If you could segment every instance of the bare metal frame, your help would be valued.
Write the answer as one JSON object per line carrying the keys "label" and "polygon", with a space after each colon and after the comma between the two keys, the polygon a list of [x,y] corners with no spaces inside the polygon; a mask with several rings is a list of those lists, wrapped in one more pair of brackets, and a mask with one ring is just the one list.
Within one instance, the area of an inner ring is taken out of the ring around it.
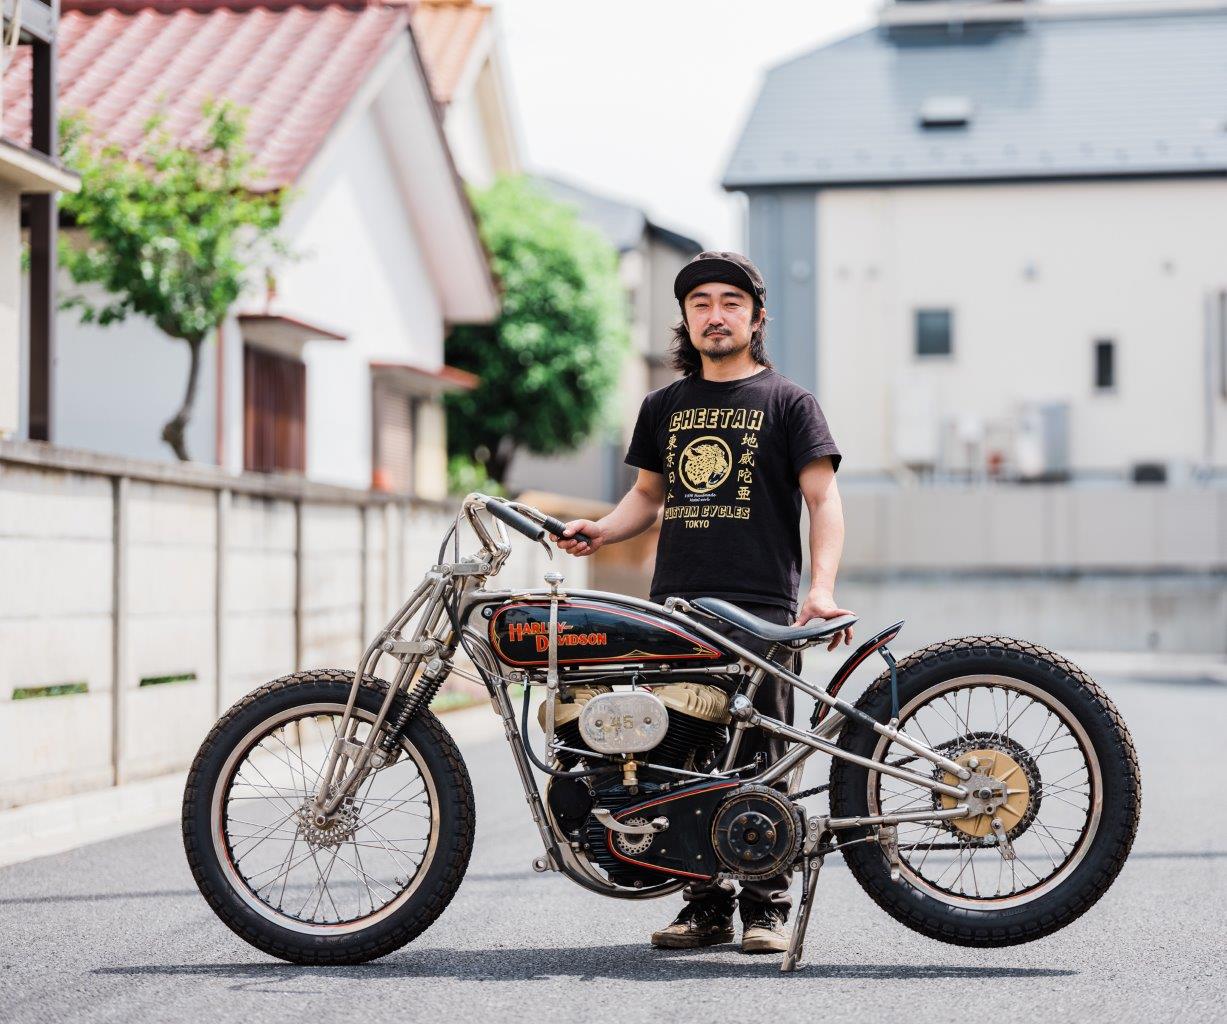
{"label": "bare metal frame", "polygon": [[[877,825],[884,840],[892,838],[894,826],[905,822],[955,820],[976,812],[982,803],[968,784],[974,773],[903,731],[895,719],[882,724],[846,702],[710,627],[703,611],[681,597],[660,604],[615,593],[584,589],[559,590],[562,577],[548,573],[549,588],[485,591],[486,580],[497,574],[513,550],[502,521],[481,517],[496,501],[536,526],[550,521],[539,509],[474,492],[466,497],[453,529],[466,521],[480,542],[480,552],[433,567],[362,654],[337,739],[330,752],[312,805],[318,825],[324,825],[369,773],[385,763],[379,743],[398,695],[406,695],[409,716],[428,702],[451,672],[482,681],[500,718],[546,855],[533,862],[537,871],[557,870],[591,891],[626,899],[650,898],[677,891],[685,883],[673,881],[637,888],[612,883],[573,850],[547,812],[532,766],[547,767],[560,750],[553,732],[552,697],[562,683],[557,662],[557,605],[570,597],[614,600],[673,621],[735,653],[740,662],[707,670],[740,675],[741,681],[730,705],[734,729],[719,768],[705,775],[640,762],[644,766],[684,776],[713,779],[734,777],[736,756],[745,730],[754,726],[790,741],[784,755],[745,782],[767,784],[789,777],[789,791],[795,793],[806,760],[817,751],[908,782],[957,801],[949,808],[845,818],[809,818],[800,857],[804,877],[800,917],[783,969],[791,970],[799,957],[814,881],[832,836],[842,830]],[[479,606],[511,598],[550,602],[548,667],[543,676],[519,670],[504,675],[485,636],[466,624],[469,614]],[[752,698],[769,674],[830,708],[828,715],[807,731],[754,710]],[[843,750],[834,740],[847,720],[855,720],[942,771],[926,774]],[[507,690],[513,683],[546,688],[546,762],[531,755]],[[371,676],[385,654],[399,663],[376,718],[361,744],[355,738],[359,723],[353,711],[362,680]],[[477,669],[478,678],[452,665],[452,658],[462,644]],[[809,639],[787,645],[797,650],[823,641],[854,618]],[[403,632],[416,615],[416,621],[406,637]]]}

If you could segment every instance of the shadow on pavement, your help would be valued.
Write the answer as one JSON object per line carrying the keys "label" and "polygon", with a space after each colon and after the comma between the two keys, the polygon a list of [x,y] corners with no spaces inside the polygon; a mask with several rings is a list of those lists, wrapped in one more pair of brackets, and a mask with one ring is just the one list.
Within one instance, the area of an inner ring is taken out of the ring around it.
{"label": "shadow on pavement", "polygon": [[90,902],[135,899],[155,899],[176,897],[199,896],[198,889],[185,889],[104,893],[72,894],[0,898],[0,905],[53,903],[64,902]]}
{"label": "shadow on pavement", "polygon": [[[212,977],[237,983],[235,987],[250,989],[268,985],[341,979],[368,981],[379,979],[432,978],[478,981],[542,980],[563,977],[582,980],[621,979],[634,981],[739,978],[763,978],[778,974],[779,956],[759,956],[731,961],[707,959],[711,952],[732,952],[736,947],[698,952],[655,950],[644,944],[619,945],[575,948],[499,948],[482,951],[447,949],[403,951],[379,962],[349,967],[303,967],[279,963],[151,965],[99,968],[93,974],[132,977]],[[1075,976],[1079,971],[1056,968],[995,967],[991,965],[841,964],[803,963],[798,977],[807,978],[859,980],[1026,979]]]}

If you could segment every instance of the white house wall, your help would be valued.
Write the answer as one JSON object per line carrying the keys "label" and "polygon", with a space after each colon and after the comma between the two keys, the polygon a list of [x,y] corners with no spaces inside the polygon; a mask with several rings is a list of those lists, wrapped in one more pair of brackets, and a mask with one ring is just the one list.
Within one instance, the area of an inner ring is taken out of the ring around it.
{"label": "white house wall", "polygon": [[[417,232],[407,212],[369,111],[356,119],[330,143],[327,153],[313,171],[309,190],[287,217],[286,232],[291,248],[305,257],[278,270],[275,309],[346,334],[346,341],[310,341],[303,350],[307,371],[307,474],[314,480],[360,487],[369,487],[371,476],[371,361],[404,361],[436,368],[443,360],[443,312],[427,268]],[[236,325],[226,332],[233,357],[228,359],[229,423],[228,466],[238,470],[242,461],[242,378],[241,337]]]}
{"label": "white house wall", "polygon": [[[162,427],[178,412],[188,380],[189,352],[186,343],[163,334],[146,316],[130,315],[125,321],[105,327],[81,323],[79,313],[74,310],[57,313],[53,405],[52,438],[59,445],[138,458],[174,459],[173,453],[161,438]],[[212,337],[201,346],[201,363],[194,412],[186,433],[187,448],[195,461],[216,462],[214,373],[217,348]],[[61,267],[57,277],[60,298],[80,294],[98,305],[108,301],[108,294],[98,286],[79,287]],[[23,351],[28,336],[29,310],[28,275],[23,275],[21,300]],[[27,353],[23,352],[22,378],[28,380]]]}
{"label": "white house wall", "polygon": [[[819,398],[852,470],[873,472],[894,465],[894,416],[909,403],[940,415],[965,414],[987,420],[1009,415],[1020,401],[1070,402],[1070,460],[1073,470],[1126,469],[1137,461],[1199,461],[1205,446],[1205,295],[1227,285],[1227,207],[1221,182],[1187,180],[821,190],[817,198]],[[914,356],[914,309],[947,306],[954,311],[952,358]],[[1101,337],[1116,341],[1116,393],[1095,395],[1092,378],[1093,342]],[[1227,402],[1219,395],[1214,400],[1216,463],[1227,463]]]}
{"label": "white house wall", "polygon": [[471,90],[464,95],[456,97],[448,106],[444,123],[445,131],[457,168],[466,181],[480,188],[486,187],[492,183],[496,171],[490,151],[477,93]]}
{"label": "white house wall", "polygon": [[17,433],[21,418],[21,360],[19,340],[22,336],[19,330],[22,278],[20,273],[19,190],[0,183],[0,436]]}

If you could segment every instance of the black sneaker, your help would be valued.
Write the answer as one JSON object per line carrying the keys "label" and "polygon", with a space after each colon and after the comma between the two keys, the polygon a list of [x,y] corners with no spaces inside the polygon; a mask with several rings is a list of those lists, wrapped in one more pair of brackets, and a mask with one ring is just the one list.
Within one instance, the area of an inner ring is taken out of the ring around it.
{"label": "black sneaker", "polygon": [[713,945],[733,941],[734,935],[732,906],[696,901],[685,905],[672,923],[665,928],[651,934],[652,946],[663,948],[687,949]]}
{"label": "black sneaker", "polygon": [[779,908],[769,905],[757,905],[751,908],[742,907],[743,935],[741,948],[742,952],[751,954],[783,952],[788,948],[790,936],[786,928],[787,914]]}

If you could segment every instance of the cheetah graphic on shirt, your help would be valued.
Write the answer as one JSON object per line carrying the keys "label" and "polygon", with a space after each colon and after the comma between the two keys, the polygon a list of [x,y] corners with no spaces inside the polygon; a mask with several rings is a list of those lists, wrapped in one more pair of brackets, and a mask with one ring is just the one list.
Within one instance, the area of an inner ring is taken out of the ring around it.
{"label": "cheetah graphic on shirt", "polygon": [[707,435],[693,440],[683,449],[680,459],[680,469],[683,482],[689,490],[698,493],[706,493],[719,487],[730,474],[733,462],[729,446],[717,436]]}

